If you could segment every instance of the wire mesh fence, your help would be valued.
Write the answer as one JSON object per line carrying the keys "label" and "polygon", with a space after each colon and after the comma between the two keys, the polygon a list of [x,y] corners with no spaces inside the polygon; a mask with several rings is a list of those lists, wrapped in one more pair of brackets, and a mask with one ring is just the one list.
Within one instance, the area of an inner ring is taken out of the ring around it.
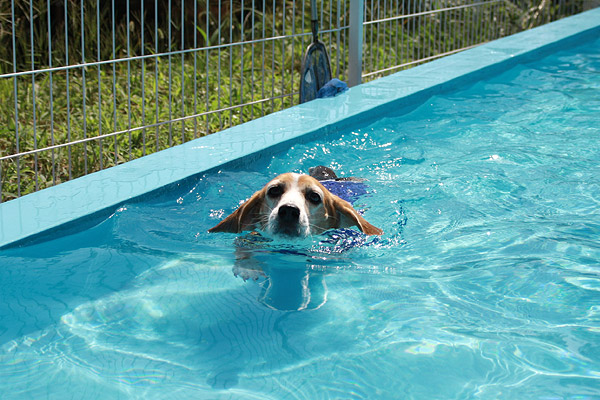
{"label": "wire mesh fence", "polygon": [[[3,0],[0,7],[0,201],[4,201],[185,142],[297,104],[302,56],[311,39],[310,0]],[[350,30],[358,30],[362,39],[360,69],[363,82],[582,11],[582,0],[438,0],[334,0],[317,2],[320,38],[326,45],[331,60],[333,76],[346,81],[349,68],[349,50],[361,42],[350,42]],[[358,4],[363,11],[363,23],[353,27],[350,20],[350,8]]]}
{"label": "wire mesh fence", "polygon": [[363,81],[372,79],[467,49],[486,42],[506,36],[568,16],[582,11],[583,3],[576,1],[516,1],[492,0],[478,1],[448,0],[432,1],[366,0],[365,5],[365,45],[363,51]]}

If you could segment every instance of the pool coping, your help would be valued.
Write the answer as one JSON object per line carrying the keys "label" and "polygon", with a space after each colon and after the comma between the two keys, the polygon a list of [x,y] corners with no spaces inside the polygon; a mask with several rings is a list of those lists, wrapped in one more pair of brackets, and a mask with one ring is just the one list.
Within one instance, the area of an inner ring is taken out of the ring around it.
{"label": "pool coping", "polygon": [[519,63],[526,62],[590,37],[600,32],[600,7],[555,22],[507,37],[354,87],[335,98],[321,99],[295,106],[237,126],[104,170],[97,172],[0,204],[0,249],[26,245],[52,238],[58,229],[65,234],[93,225],[111,214],[123,203],[134,201],[161,190],[167,190],[201,174],[228,164],[242,163],[273,154],[301,139],[305,140],[351,126],[366,119],[363,114],[368,112],[368,119],[373,119],[390,112],[420,104],[433,95],[445,92],[494,74]]}

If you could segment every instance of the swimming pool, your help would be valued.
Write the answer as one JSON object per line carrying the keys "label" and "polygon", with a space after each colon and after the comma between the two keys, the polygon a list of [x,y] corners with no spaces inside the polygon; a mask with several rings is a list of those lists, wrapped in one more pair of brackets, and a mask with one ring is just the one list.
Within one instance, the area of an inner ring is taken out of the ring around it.
{"label": "swimming pool", "polygon": [[[298,398],[596,398],[600,388],[600,248],[597,239],[600,228],[600,152],[599,135],[600,41],[596,39],[463,87],[433,96],[400,112],[305,140],[240,165],[231,163],[114,209],[108,217],[88,223],[89,228],[54,238],[1,251],[0,391],[8,398],[164,398],[275,399]],[[343,232],[293,243],[258,243],[226,234],[207,234],[208,229],[277,173],[290,171],[302,172],[319,163],[333,167],[342,175],[367,178],[370,192],[354,203],[370,222],[385,229],[384,237],[374,238]]]}

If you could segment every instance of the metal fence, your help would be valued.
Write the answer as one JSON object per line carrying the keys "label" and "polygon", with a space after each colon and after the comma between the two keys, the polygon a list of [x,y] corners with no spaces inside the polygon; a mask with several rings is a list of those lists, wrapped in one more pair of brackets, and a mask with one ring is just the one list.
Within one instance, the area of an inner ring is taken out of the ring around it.
{"label": "metal fence", "polygon": [[[309,0],[34,0],[28,1],[0,0],[0,201],[4,201],[148,154],[253,119],[298,103],[301,59],[311,39]],[[335,0],[327,2],[320,0],[318,4],[320,38],[326,45],[331,59],[333,76],[354,85],[582,11],[583,0]]]}

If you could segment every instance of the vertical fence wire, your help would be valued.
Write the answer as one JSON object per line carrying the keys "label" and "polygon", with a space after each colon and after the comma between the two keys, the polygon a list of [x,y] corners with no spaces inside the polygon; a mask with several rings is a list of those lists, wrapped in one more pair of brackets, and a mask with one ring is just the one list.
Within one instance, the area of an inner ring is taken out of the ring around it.
{"label": "vertical fence wire", "polygon": [[[209,83],[209,65],[210,51],[210,47],[205,50],[205,84],[206,82],[205,91],[206,95],[205,96],[206,101],[205,106],[205,111],[207,114],[210,108],[210,101],[209,94],[210,90]],[[206,0],[206,11],[205,26],[206,30],[205,33],[207,47],[210,43],[209,39],[211,34],[210,25],[210,0]],[[208,135],[210,127],[209,120],[210,119],[208,115],[206,115],[205,122],[206,120],[205,131]]]}
{"label": "vertical fence wire", "polygon": [[413,35],[407,35],[408,49],[407,60],[413,60],[417,59],[416,54],[416,46],[414,37],[413,37],[417,30],[416,20],[417,4],[416,0],[412,1],[408,0],[408,4],[407,6],[408,10],[407,15],[409,16],[407,19],[408,31],[413,33]]}
{"label": "vertical fence wire", "polygon": [[250,84],[251,92],[251,98],[250,96],[251,103],[250,120],[254,119],[254,105],[255,95],[254,91],[255,85],[255,72],[254,68],[255,50],[255,0],[252,0],[251,15],[251,43],[252,41],[251,48],[251,86]]}
{"label": "vertical fence wire", "polygon": [[[193,63],[194,95],[193,114],[196,115],[198,114],[197,104],[198,102],[197,73],[197,61],[198,51],[193,51],[193,57],[194,63]],[[193,38],[193,45],[194,49],[198,48],[197,40],[198,34],[198,2],[194,0]],[[198,119],[196,116],[194,119],[194,139],[198,138]]]}
{"label": "vertical fence wire", "polygon": [[[341,45],[342,50],[341,53],[341,69],[338,73],[338,78],[342,78],[347,79],[342,74],[348,69],[347,58],[348,53],[347,40],[348,35],[349,37],[349,32],[345,31],[341,36],[342,40]],[[348,2],[344,0],[343,5],[343,10],[342,17],[338,25],[339,30],[340,28],[340,33],[347,25],[347,15],[349,18]]]}
{"label": "vertical fence wire", "polygon": [[[112,51],[112,95],[113,102],[112,106],[113,116],[113,130],[118,132],[117,107],[117,99],[116,76],[116,46],[115,23],[116,25],[115,16],[115,0],[112,0],[111,19]],[[113,137],[114,155],[114,165],[118,165],[118,139],[116,135]]]}
{"label": "vertical fence wire", "polygon": [[[283,14],[282,21],[283,25],[281,29],[282,34],[285,35],[286,28],[286,3],[284,0],[282,3],[282,16]],[[281,66],[285,65],[285,36],[281,40]],[[284,95],[285,93],[285,70],[283,67],[281,70],[282,77],[281,82],[281,94]],[[281,109],[284,109],[284,102],[282,97],[281,105]],[[274,12],[275,14],[275,9]]]}
{"label": "vertical fence wire", "polygon": [[[194,51],[194,98],[194,115],[198,114],[198,56],[198,51]],[[194,24],[192,27],[194,34],[194,49],[198,49],[198,2],[194,0]],[[198,138],[198,118],[194,116],[194,139]]]}
{"label": "vertical fence wire", "polygon": [[[232,90],[233,78],[233,56],[234,48],[231,46],[227,48],[227,52],[229,61],[229,80],[228,78],[229,86],[228,90],[229,96],[229,100],[227,106],[230,106],[233,102],[233,94]],[[228,43],[232,45],[233,29],[233,16],[234,4],[233,0],[230,0],[229,7],[229,39]],[[233,118],[231,109],[228,113],[229,117],[229,125],[233,124]],[[221,14],[220,14],[218,26],[221,26]],[[219,129],[223,129],[223,125],[221,124]],[[223,113],[219,112],[219,116]],[[218,43],[221,43],[220,39]],[[219,104],[219,109],[221,108]]]}
{"label": "vertical fence wire", "polygon": [[[240,62],[241,60],[240,69],[240,99],[241,107],[239,112],[240,118],[239,117],[240,122],[244,122],[243,118],[244,102],[244,74],[245,70],[244,49],[244,43],[245,39],[244,30],[244,0],[241,0],[240,15],[240,21],[241,29],[240,27],[241,40],[241,44],[239,45],[240,53]],[[233,106],[233,100],[230,104],[230,107]],[[230,38],[230,41],[233,41],[233,38]],[[233,14],[232,12],[229,14]]]}
{"label": "vertical fence wire", "polygon": [[[49,71],[49,91],[50,113],[50,128],[51,144],[52,148],[51,153],[52,177],[53,186],[57,183],[56,174],[56,161],[54,145],[55,145],[54,130],[54,105],[53,82],[53,72]],[[50,0],[48,0],[47,5],[48,9],[47,13],[48,31],[48,63],[50,69],[53,65],[52,52],[52,25]],[[20,178],[19,173],[17,173],[18,181]],[[16,125],[18,125],[18,118],[16,118]],[[19,183],[19,193],[20,191],[20,181]],[[17,144],[18,146],[18,139]]]}
{"label": "vertical fence wire", "polygon": [[[181,75],[180,77],[181,81],[180,86],[181,96],[180,117],[185,116],[185,55],[186,57],[185,48],[185,0],[181,0],[181,24],[180,28],[181,40],[181,57],[180,55],[181,63]],[[181,118],[181,131],[182,143],[186,143],[185,126],[185,119]]]}
{"label": "vertical fence wire", "polygon": [[[87,84],[86,69],[81,67],[82,93],[83,93],[82,100],[82,134],[84,139],[87,139],[87,109]],[[84,16],[85,14],[84,1],[80,0],[80,24],[81,32],[80,30],[81,38],[81,63],[86,64],[85,51],[85,29]],[[87,142],[83,142],[84,175],[88,173],[88,155]]]}
{"label": "vertical fence wire", "polygon": [[[66,120],[67,130],[67,143],[71,143],[71,126],[70,93],[70,72],[68,69],[65,71],[66,77],[66,102],[67,116]],[[69,65],[69,43],[68,39],[69,35],[68,28],[68,23],[65,22],[68,20],[68,4],[66,0],[64,2],[64,15],[65,21],[64,27],[65,41],[65,65]],[[68,176],[69,180],[72,179],[72,150],[71,145],[67,146],[68,156]]]}
{"label": "vertical fence wire", "polygon": [[146,71],[145,46],[145,26],[146,28],[145,19],[145,1],[140,1],[140,8],[141,11],[140,16],[140,50],[142,58],[141,61],[141,77],[140,75],[141,83],[141,119],[143,128],[142,131],[142,156],[146,156],[146,135],[147,131],[145,127],[146,125],[146,83],[145,79]]}
{"label": "vertical fence wire", "polygon": [[[17,153],[20,152],[19,121],[18,92],[18,79],[15,75],[13,79],[14,112],[15,146]],[[15,27],[15,0],[11,0],[12,44],[13,66],[13,72],[16,73],[17,71],[16,56],[17,58]],[[17,196],[21,196],[21,179],[20,158],[16,158],[16,163]]]}
{"label": "vertical fence wire", "polygon": [[[266,1],[262,0],[262,32],[261,51],[261,55],[262,69],[263,73],[261,75],[261,98],[264,99],[265,97],[265,72],[264,74],[265,68],[265,43],[264,39],[266,38]],[[261,115],[265,117],[265,103],[261,101]]]}
{"label": "vertical fence wire", "polygon": [[169,142],[169,147],[173,146],[173,117],[172,108],[173,104],[172,87],[172,25],[173,22],[172,17],[172,0],[168,0],[168,17],[167,26],[168,36],[167,34],[168,42],[168,108],[168,121],[169,136],[168,134]]}
{"label": "vertical fence wire", "polygon": [[[98,135],[100,136],[99,143],[99,168],[101,171],[104,167],[103,160],[103,141],[102,137],[103,133],[102,122],[102,98],[101,75],[101,66],[99,63],[97,66],[97,75],[98,97]],[[96,41],[97,59],[98,63],[102,60],[101,56],[100,43],[100,0],[96,0]]]}
{"label": "vertical fence wire", "polygon": [[[274,110],[275,106],[274,99],[275,101],[275,77],[273,73],[271,75],[271,109]],[[272,52],[271,57],[271,71],[275,71],[275,42],[273,39],[271,42],[272,46],[271,51]],[[276,1],[274,0],[272,2],[272,29],[274,30],[273,35],[275,35],[275,24],[276,12],[275,14],[276,6]]]}
{"label": "vertical fence wire", "polygon": [[126,39],[127,67],[127,120],[128,142],[128,160],[130,161],[132,158],[132,134],[131,130],[132,126],[131,120],[132,116],[131,97],[131,58],[130,17],[130,4],[129,0],[126,0]]}
{"label": "vertical fence wire", "polygon": [[[296,20],[295,16],[296,14],[296,4],[294,1],[292,4],[292,9],[291,13],[292,17],[292,27],[291,32],[292,36],[290,40],[292,49],[291,56],[291,66],[295,65],[295,59],[294,42],[295,42],[294,38],[296,34],[296,24],[295,26]],[[293,88],[296,87],[294,79],[295,75],[293,71],[290,71],[290,80],[291,84],[290,95],[290,104],[294,106],[294,97],[293,92],[294,92]]]}
{"label": "vertical fence wire", "polygon": [[[221,47],[217,47],[217,87],[218,91],[217,102],[217,109],[221,109]],[[221,14],[222,2],[219,0],[217,0],[218,4],[217,32],[218,37],[217,44],[221,44]],[[218,113],[219,123],[219,131],[223,128],[222,118],[221,117],[221,113]],[[208,68],[207,70],[207,77],[208,75]],[[230,25],[230,31],[231,29],[231,23]]]}
{"label": "vertical fence wire", "polygon": [[[37,114],[36,83],[36,75],[34,72],[31,76],[31,88],[32,98],[31,102],[32,108],[32,119],[33,141],[33,149],[38,150],[37,123]],[[33,17],[33,0],[30,0],[29,8],[30,30],[30,51],[31,71],[35,70],[34,36]],[[39,156],[37,152],[34,155],[34,183],[35,191],[39,190]],[[2,189],[1,178],[0,181],[0,203],[2,200]],[[18,147],[17,152],[18,154]]]}
{"label": "vertical fence wire", "polygon": [[[154,73],[155,81],[154,85],[155,89],[154,98],[155,105],[154,109],[155,115],[155,143],[156,151],[160,151],[159,130],[159,57],[155,55],[154,60]],[[155,25],[154,23],[155,54],[160,54],[159,49],[158,28],[159,24],[158,15],[158,0],[154,0],[154,17]]]}

